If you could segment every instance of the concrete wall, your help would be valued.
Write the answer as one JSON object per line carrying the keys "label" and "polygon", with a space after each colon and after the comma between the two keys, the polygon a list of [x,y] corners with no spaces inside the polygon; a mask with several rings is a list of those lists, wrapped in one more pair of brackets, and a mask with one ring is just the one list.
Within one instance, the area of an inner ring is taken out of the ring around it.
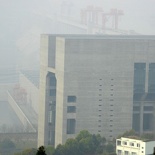
{"label": "concrete wall", "polygon": [[[43,35],[41,42],[41,66],[40,89],[40,118],[39,123],[40,133],[39,140],[43,145],[47,143],[48,135],[47,121],[48,101],[46,96],[47,86],[46,79],[49,69],[56,77],[57,82],[56,91],[56,125],[55,144],[64,143],[67,138],[72,138],[82,130],[85,129],[89,130],[91,133],[100,134],[111,140],[127,130],[132,129],[133,97],[134,62],[144,62],[148,64],[155,61],[155,37],[149,36],[103,36],[71,35],[58,35],[57,37],[53,35]],[[49,47],[51,38],[56,38],[56,48],[54,45],[55,53],[55,68],[50,68],[48,61],[52,61],[53,58],[49,60],[49,50],[53,49]],[[76,125],[75,134],[66,134],[67,124],[67,119],[71,118],[76,119]],[[67,113],[67,107],[72,105],[76,106],[76,113],[72,114]],[[74,95],[77,99],[75,103],[69,103],[66,97]]]}
{"label": "concrete wall", "polygon": [[40,61],[40,82],[39,89],[40,87],[39,94],[39,109],[38,126],[38,146],[44,145],[48,145],[48,113],[48,107],[46,99],[46,77],[48,73],[47,69],[48,67],[48,37],[47,35],[43,35],[42,38],[41,47],[41,51],[45,51],[43,52],[41,52],[40,55],[41,60]]}
{"label": "concrete wall", "polygon": [[12,89],[15,85],[17,83],[7,83],[9,84],[6,83],[4,84],[0,84],[0,101],[7,101],[7,96],[8,98],[7,91]]}
{"label": "concrete wall", "polygon": [[30,106],[32,106],[32,107],[38,115],[39,101],[39,88],[38,88],[26,77],[21,73],[19,77],[19,82],[20,86],[26,90],[27,94],[27,101]]}
{"label": "concrete wall", "polygon": [[25,128],[25,131],[33,132],[37,132],[36,131],[28,119],[22,111],[18,105],[12,97],[9,92],[7,92],[8,98],[8,102],[13,109],[16,114]]}

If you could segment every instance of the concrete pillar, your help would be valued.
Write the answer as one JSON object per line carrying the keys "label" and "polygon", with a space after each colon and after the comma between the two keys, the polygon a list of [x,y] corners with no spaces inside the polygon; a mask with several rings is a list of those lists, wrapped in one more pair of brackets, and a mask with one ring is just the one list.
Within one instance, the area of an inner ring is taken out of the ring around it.
{"label": "concrete pillar", "polygon": [[145,76],[145,93],[148,93],[148,79],[149,69],[149,65],[150,64],[146,63],[146,67]]}
{"label": "concrete pillar", "polygon": [[141,101],[140,106],[140,134],[144,133],[143,132],[143,101]]}

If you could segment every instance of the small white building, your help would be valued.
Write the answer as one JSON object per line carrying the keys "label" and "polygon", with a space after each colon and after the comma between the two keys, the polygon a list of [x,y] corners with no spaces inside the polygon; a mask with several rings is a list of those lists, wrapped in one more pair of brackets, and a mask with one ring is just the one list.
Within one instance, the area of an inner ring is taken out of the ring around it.
{"label": "small white building", "polygon": [[135,139],[133,138],[127,138],[121,137],[121,138],[116,140],[116,154],[119,155],[152,155],[153,153],[153,152],[155,145],[155,141],[151,141],[147,140],[147,141]]}

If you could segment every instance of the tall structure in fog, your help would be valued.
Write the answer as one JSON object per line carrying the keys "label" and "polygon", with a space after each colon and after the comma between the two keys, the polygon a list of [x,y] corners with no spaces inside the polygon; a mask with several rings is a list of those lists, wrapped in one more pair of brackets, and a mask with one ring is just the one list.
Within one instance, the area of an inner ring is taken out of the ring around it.
{"label": "tall structure in fog", "polygon": [[38,145],[42,145],[53,144],[57,145],[61,143],[65,143],[66,139],[73,137],[82,130],[85,129],[92,133],[100,134],[108,139],[112,139],[127,130],[132,128],[141,133],[149,131],[150,132],[154,132],[154,125],[155,85],[155,36],[129,36],[75,35],[41,35],[41,58],[40,62],[41,66],[40,71],[40,110],[39,117],[38,140]]}

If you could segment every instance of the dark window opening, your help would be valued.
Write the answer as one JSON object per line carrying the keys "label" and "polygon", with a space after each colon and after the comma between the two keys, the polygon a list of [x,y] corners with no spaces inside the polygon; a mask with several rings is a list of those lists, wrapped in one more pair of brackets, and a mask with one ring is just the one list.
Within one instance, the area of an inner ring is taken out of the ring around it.
{"label": "dark window opening", "polygon": [[56,86],[56,78],[54,77],[50,77],[49,82],[50,86]]}
{"label": "dark window opening", "polygon": [[134,93],[144,93],[145,91],[145,77],[146,63],[135,63],[134,66]]}
{"label": "dark window opening", "polygon": [[68,106],[67,109],[67,113],[75,113],[76,111],[76,107],[74,106]]}
{"label": "dark window opening", "polygon": [[50,89],[50,96],[56,96],[56,89]]}
{"label": "dark window opening", "polygon": [[76,102],[76,96],[68,96],[67,101],[68,102]]}
{"label": "dark window opening", "polygon": [[75,130],[76,120],[74,119],[67,119],[67,134],[75,134]]}

